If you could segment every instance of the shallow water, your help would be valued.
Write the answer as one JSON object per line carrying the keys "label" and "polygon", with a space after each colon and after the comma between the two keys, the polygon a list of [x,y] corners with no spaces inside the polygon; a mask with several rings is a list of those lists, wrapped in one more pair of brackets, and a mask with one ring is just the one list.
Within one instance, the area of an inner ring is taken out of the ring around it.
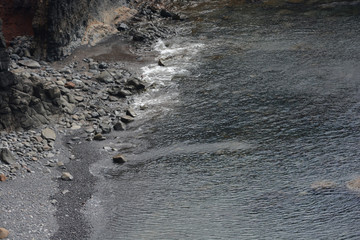
{"label": "shallow water", "polygon": [[[208,5],[194,15],[199,20],[192,24],[183,26],[189,33],[167,42],[160,41],[155,47],[167,66],[149,65],[143,69],[143,78],[154,86],[152,90],[132,100],[138,116],[128,131],[116,135],[114,140],[108,143],[126,156],[129,161],[125,165],[115,166],[107,159],[92,165],[91,172],[100,177],[96,192],[87,205],[87,215],[94,228],[92,239],[359,239],[360,231],[356,223],[360,220],[359,195],[346,189],[346,182],[359,176],[360,101],[360,40],[359,17],[345,12],[290,12],[236,4],[228,6]],[[336,183],[336,187],[318,192],[311,190],[311,183],[326,180]],[[147,110],[138,110],[143,105],[147,106]]]}

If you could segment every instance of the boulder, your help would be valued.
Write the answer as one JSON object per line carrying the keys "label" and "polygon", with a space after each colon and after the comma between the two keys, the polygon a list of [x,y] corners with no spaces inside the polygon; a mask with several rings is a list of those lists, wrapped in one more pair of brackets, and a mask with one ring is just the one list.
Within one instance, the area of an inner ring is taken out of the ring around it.
{"label": "boulder", "polygon": [[11,165],[11,164],[15,164],[16,162],[14,156],[13,156],[11,151],[7,148],[2,148],[1,151],[0,156],[0,160],[5,163]]}
{"label": "boulder", "polygon": [[118,155],[113,156],[113,162],[118,164],[122,164],[126,162],[126,159],[120,154],[116,154]]}
{"label": "boulder", "polygon": [[36,69],[41,68],[40,64],[36,61],[29,59],[25,59],[27,60],[22,60],[18,61],[18,65],[27,67],[32,69]]}
{"label": "boulder", "polygon": [[43,138],[51,141],[55,141],[56,137],[56,133],[51,129],[49,128],[45,128],[47,129],[43,129],[41,133],[41,135]]}
{"label": "boulder", "polygon": [[4,228],[0,228],[0,239],[4,239],[8,237],[9,233],[9,231],[8,230]]}

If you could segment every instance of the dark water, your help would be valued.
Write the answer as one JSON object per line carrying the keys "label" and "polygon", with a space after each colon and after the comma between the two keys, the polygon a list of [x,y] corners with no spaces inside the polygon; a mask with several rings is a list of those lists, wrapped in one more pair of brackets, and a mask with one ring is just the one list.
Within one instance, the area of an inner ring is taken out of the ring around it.
{"label": "dark water", "polygon": [[[346,182],[360,176],[360,91],[360,38],[359,17],[345,12],[306,11],[294,12],[264,9],[251,5],[236,4],[219,7],[213,2],[192,15],[198,20],[191,24],[185,24],[183,36],[167,42],[159,42],[156,46],[165,62],[166,67],[151,65],[144,69],[144,79],[156,83],[156,88],[132,102],[139,118],[131,127],[108,144],[127,156],[129,162],[122,166],[114,166],[109,159],[92,165],[92,172],[100,177],[93,199],[89,201],[86,214],[94,227],[92,239],[359,239],[360,195],[347,189]],[[311,184],[324,180],[332,181],[336,187],[319,191],[312,190]],[[140,111],[139,105],[148,105],[148,110]]]}

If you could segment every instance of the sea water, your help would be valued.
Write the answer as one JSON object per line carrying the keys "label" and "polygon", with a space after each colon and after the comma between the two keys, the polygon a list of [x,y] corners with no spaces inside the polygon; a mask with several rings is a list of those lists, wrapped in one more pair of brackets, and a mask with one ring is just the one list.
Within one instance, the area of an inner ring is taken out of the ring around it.
{"label": "sea water", "polygon": [[[126,131],[119,133],[109,145],[129,159],[126,164],[118,166],[103,159],[91,167],[92,173],[99,177],[95,193],[87,205],[87,215],[93,228],[92,239],[321,239],[359,239],[360,195],[347,189],[346,183],[360,176],[360,39],[359,16],[345,12],[310,11],[304,10],[265,9],[253,4],[240,4],[234,0],[225,5],[212,1],[189,12],[191,23],[183,23],[183,33],[173,39],[158,41],[153,47],[159,54],[153,64],[143,67],[141,76],[149,85],[150,90],[130,100],[137,115],[136,120]],[[332,183],[331,188],[313,189],[312,184],[326,180]],[[160,58],[165,66],[157,65]]]}

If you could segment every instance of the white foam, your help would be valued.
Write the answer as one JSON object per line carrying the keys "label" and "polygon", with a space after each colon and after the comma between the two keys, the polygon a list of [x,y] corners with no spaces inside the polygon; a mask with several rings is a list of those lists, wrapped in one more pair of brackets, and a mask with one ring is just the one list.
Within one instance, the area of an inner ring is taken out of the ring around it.
{"label": "white foam", "polygon": [[187,41],[183,41],[180,43],[174,43],[168,44],[161,40],[159,40],[154,46],[154,50],[158,51],[160,55],[153,61],[157,63],[160,58],[165,65],[166,66],[159,66],[159,64],[151,64],[141,68],[142,72],[141,76],[142,80],[151,85],[147,90],[145,94],[144,93],[134,98],[133,107],[135,109],[143,105],[148,107],[148,111],[141,111],[148,113],[150,111],[164,111],[168,110],[170,105],[177,102],[178,94],[176,82],[172,81],[175,76],[185,76],[190,74],[189,68],[197,66],[193,59],[193,58],[204,46],[204,44],[194,43],[190,43]]}

